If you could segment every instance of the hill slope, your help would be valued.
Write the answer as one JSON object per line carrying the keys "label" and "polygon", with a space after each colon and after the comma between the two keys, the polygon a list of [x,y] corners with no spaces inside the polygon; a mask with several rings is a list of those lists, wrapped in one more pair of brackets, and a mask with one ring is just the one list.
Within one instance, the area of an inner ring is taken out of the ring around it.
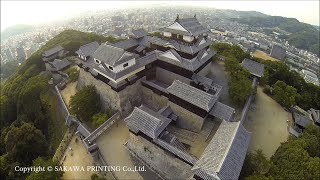
{"label": "hill slope", "polygon": [[[4,84],[1,88],[1,96],[7,96],[14,105],[19,99],[19,95],[21,91],[23,86],[27,83],[30,78],[37,76],[40,72],[45,70],[45,65],[42,59],[42,53],[47,50],[58,45],[60,45],[70,52],[69,54],[71,55],[82,45],[93,41],[104,42],[106,41],[113,42],[117,41],[117,39],[110,37],[106,37],[98,35],[91,33],[87,33],[79,31],[73,30],[65,30],[55,37],[50,40],[43,46],[37,51],[33,54],[24,62],[20,65],[16,71]],[[13,112],[14,115],[12,119],[8,118],[3,118],[5,119],[0,118],[0,124],[6,125],[10,122],[14,121],[17,114]]]}
{"label": "hill slope", "polygon": [[9,37],[24,33],[29,32],[35,29],[34,28],[34,27],[30,25],[20,24],[19,25],[15,25],[7,28],[3,31],[1,33],[1,41],[8,39]]}
{"label": "hill slope", "polygon": [[312,52],[318,55],[319,57],[319,31],[316,29],[311,25],[304,23],[298,21],[297,19],[293,18],[288,18],[277,16],[267,16],[265,17],[252,17],[234,18],[230,19],[240,23],[247,24],[250,26],[254,27],[269,28],[274,28],[274,29],[278,28],[285,31],[289,33],[290,34],[286,36],[282,36],[282,38],[287,39],[290,44],[295,46],[295,47],[307,50]]}

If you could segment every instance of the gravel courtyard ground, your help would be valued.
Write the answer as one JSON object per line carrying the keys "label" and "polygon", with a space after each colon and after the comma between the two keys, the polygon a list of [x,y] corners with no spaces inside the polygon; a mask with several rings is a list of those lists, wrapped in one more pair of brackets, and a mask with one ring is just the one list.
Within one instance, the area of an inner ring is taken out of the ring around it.
{"label": "gravel courtyard ground", "polygon": [[[66,158],[65,159],[62,165],[63,166],[71,167],[72,166],[77,166],[84,167],[86,171],[87,166],[93,166],[94,164],[92,157],[87,151],[84,145],[80,140],[79,138],[77,142],[75,140],[78,136],[74,136],[71,141],[68,148],[65,153]],[[65,171],[64,175],[63,175],[62,179],[68,180],[83,179],[91,179],[90,175],[94,172],[80,171]],[[69,148],[70,146],[72,149],[71,151]]]}
{"label": "gravel courtyard ground", "polygon": [[248,117],[244,123],[245,128],[252,133],[251,139],[249,147],[249,151],[261,149],[269,159],[274,153],[280,145],[281,143],[286,141],[289,135],[287,128],[287,120],[291,121],[292,117],[290,113],[286,111],[274,100],[270,97],[263,93],[262,88],[260,85],[257,89],[257,94],[248,114]]}
{"label": "gravel courtyard ground", "polygon": [[[97,139],[97,144],[99,147],[99,149],[107,164],[113,166],[123,166],[134,167],[130,155],[128,151],[124,146],[123,143],[124,145],[127,141],[129,136],[129,131],[125,124],[124,120],[119,120],[116,122],[106,131]],[[143,179],[139,173],[137,172],[133,172],[115,171],[114,173],[117,178],[122,179]]]}
{"label": "gravel courtyard ground", "polygon": [[70,82],[72,83],[68,83],[66,87],[61,91],[61,94],[67,106],[69,107],[69,103],[71,96],[75,95],[77,91],[76,88],[77,82]]}

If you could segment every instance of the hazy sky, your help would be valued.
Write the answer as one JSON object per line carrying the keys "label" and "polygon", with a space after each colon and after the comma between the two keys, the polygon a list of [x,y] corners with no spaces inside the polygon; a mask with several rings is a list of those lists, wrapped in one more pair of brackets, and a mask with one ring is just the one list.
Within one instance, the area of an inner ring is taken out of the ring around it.
{"label": "hazy sky", "polygon": [[252,10],[261,12],[270,15],[275,15],[287,17],[292,17],[296,18],[300,21],[315,25],[319,25],[319,0],[299,1],[295,0],[291,1],[278,1],[274,0],[268,1],[199,1],[161,1],[163,2],[155,1],[148,2],[146,1],[91,1],[5,1],[1,0],[1,31],[7,27],[17,24],[32,24],[41,23],[53,20],[64,18],[82,11],[91,10],[100,10],[123,7],[132,7],[162,3],[170,5],[183,5],[198,6],[211,7],[219,9],[230,9],[246,11],[250,11]]}

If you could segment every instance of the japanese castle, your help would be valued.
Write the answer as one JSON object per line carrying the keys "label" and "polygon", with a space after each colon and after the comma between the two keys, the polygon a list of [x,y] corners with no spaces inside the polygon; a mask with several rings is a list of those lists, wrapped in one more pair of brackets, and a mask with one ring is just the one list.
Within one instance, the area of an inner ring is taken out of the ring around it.
{"label": "japanese castle", "polygon": [[[85,85],[94,84],[106,106],[119,110],[124,115],[127,126],[132,135],[141,137],[170,153],[178,159],[191,166],[194,179],[228,179],[238,179],[243,164],[250,140],[250,133],[246,131],[241,122],[234,121],[235,109],[218,101],[223,90],[221,85],[215,84],[212,79],[205,77],[210,71],[212,58],[217,53],[208,47],[212,42],[208,39],[209,30],[200,24],[196,16],[189,18],[182,18],[178,15],[172,24],[161,29],[161,36],[151,36],[142,29],[134,30],[128,39],[113,44],[93,42],[80,47],[77,53],[80,59],[76,62],[81,69],[79,78],[79,82]],[[198,133],[203,130],[205,121],[219,120],[220,125],[199,158],[189,152],[185,145],[169,130],[169,126],[175,127]],[[80,79],[87,76],[92,77],[93,81]]]}

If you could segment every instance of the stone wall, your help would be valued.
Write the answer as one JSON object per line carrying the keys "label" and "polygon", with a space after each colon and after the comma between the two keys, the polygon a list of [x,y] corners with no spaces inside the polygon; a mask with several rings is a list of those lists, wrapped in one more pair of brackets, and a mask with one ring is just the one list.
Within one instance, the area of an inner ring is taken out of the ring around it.
{"label": "stone wall", "polygon": [[213,62],[211,62],[207,64],[202,70],[197,73],[198,75],[205,76],[208,74],[209,74],[210,70],[211,72],[212,64],[211,63]]}
{"label": "stone wall", "polygon": [[90,73],[85,71],[82,69],[80,69],[79,77],[77,85],[78,90],[85,86],[92,85],[94,85],[100,97],[102,104],[102,108],[104,109],[108,109],[110,108],[116,110],[120,110],[122,114],[126,115],[131,112],[131,111],[135,105],[137,106],[141,104],[141,84],[139,80],[134,84],[126,87],[126,88],[119,92],[114,91],[110,86],[101,81],[94,78]]}
{"label": "stone wall", "polygon": [[178,116],[177,125],[182,128],[185,129],[196,132],[200,132],[202,128],[202,126],[204,122],[204,118],[201,117],[181,107],[170,101],[169,100],[168,104],[176,115]]}
{"label": "stone wall", "polygon": [[157,67],[156,70],[156,75],[157,79],[169,85],[171,85],[172,84],[174,80],[181,80],[179,81],[183,82],[187,84],[190,84],[190,80],[189,79],[182,76],[169,71],[162,68]]}
{"label": "stone wall", "polygon": [[169,101],[167,97],[158,95],[151,90],[147,88],[142,86],[142,103],[146,104],[148,106],[156,111],[167,105],[169,105],[176,115],[179,117],[177,121],[177,125],[182,128],[196,132],[200,132],[202,128],[202,126],[204,122],[204,118],[201,117],[179,106],[174,103]]}
{"label": "stone wall", "polygon": [[137,136],[131,133],[130,134],[129,139],[127,145],[128,148],[133,152],[147,164],[157,171],[163,178],[168,179],[189,179],[193,174],[191,170],[191,166],[177,158],[169,152],[164,150],[140,136]]}
{"label": "stone wall", "polygon": [[158,110],[167,105],[168,101],[168,98],[164,96],[161,96],[155,93],[153,93],[153,91],[147,88],[142,86],[142,102],[150,107],[155,110]]}

